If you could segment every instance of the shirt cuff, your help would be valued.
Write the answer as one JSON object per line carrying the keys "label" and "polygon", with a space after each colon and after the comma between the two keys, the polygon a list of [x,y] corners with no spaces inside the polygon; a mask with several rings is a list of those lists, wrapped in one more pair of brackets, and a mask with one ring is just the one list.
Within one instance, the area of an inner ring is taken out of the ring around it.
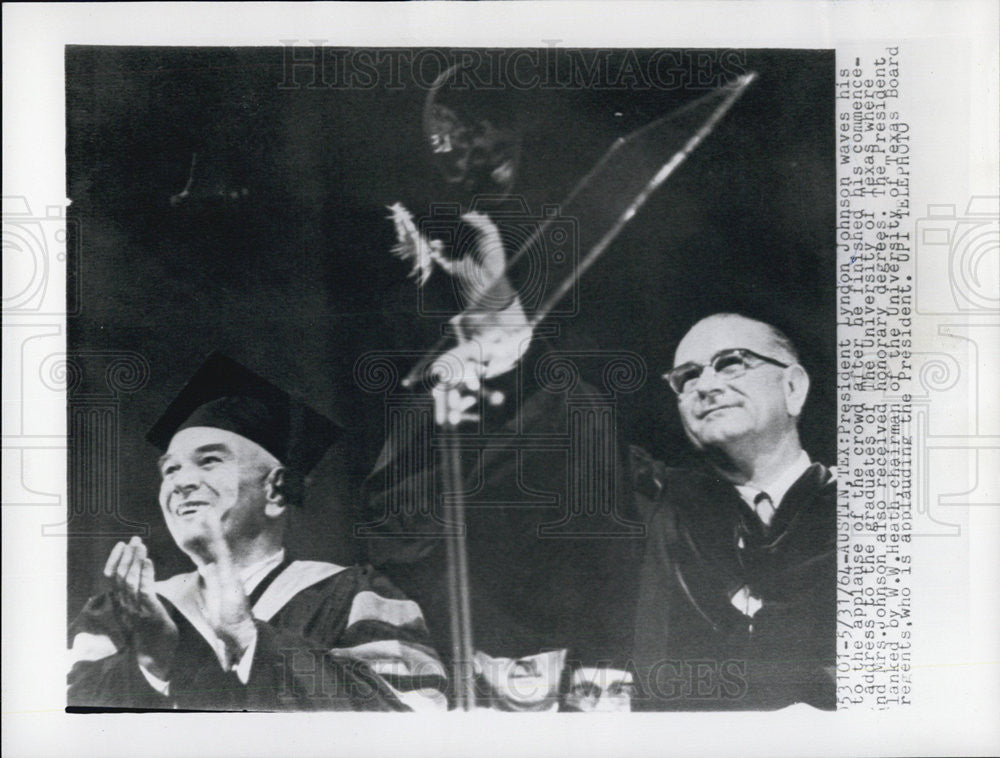
{"label": "shirt cuff", "polygon": [[250,643],[245,650],[239,661],[232,666],[231,670],[236,673],[237,677],[242,684],[247,684],[249,680],[258,637],[259,636],[255,633]]}
{"label": "shirt cuff", "polygon": [[140,664],[139,663],[139,668],[144,677],[151,687],[162,695],[169,696],[170,682],[162,679],[153,674]]}
{"label": "shirt cuff", "polygon": [[501,311],[495,313],[496,324],[490,329],[483,332],[480,338],[484,353],[488,355],[490,359],[482,378],[488,380],[496,378],[512,370],[523,358],[530,346],[534,331],[523,309],[519,296],[515,296],[513,302]]}

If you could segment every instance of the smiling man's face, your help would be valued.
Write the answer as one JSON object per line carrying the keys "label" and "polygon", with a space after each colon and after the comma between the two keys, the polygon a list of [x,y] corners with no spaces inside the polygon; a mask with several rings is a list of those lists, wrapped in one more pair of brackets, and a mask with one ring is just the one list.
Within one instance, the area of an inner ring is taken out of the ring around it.
{"label": "smiling man's face", "polygon": [[[788,380],[788,370],[770,363],[761,363],[735,379],[726,380],[718,376],[709,368],[704,370],[692,389],[678,397],[680,416],[688,436],[699,450],[714,448],[727,452],[747,443],[766,447],[774,444],[795,427],[802,402]],[[743,348],[783,362],[794,363],[794,359],[783,350],[765,324],[737,316],[713,316],[697,323],[682,340],[675,355],[675,367],[690,362],[707,365],[718,352],[733,348]]]}
{"label": "smiling man's face", "polygon": [[218,517],[227,543],[232,546],[244,540],[253,540],[266,526],[266,517],[264,511],[266,500],[264,484],[268,474],[279,462],[255,443],[235,433],[212,427],[190,427],[176,433],[160,462],[161,484],[159,500],[168,528],[176,543],[183,549],[194,539],[203,538],[206,532],[206,518]]}

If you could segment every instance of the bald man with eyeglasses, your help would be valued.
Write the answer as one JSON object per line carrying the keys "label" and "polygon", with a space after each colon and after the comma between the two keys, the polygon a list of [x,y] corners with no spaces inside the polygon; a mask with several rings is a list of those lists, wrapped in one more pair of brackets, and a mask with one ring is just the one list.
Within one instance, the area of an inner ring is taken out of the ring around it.
{"label": "bald man with eyeglasses", "polygon": [[811,459],[800,442],[798,424],[809,389],[809,379],[790,340],[774,326],[736,314],[715,314],[696,323],[678,344],[673,368],[663,376],[675,394],[682,426],[705,463],[700,469],[669,468],[636,447],[631,450],[634,495],[648,530],[639,588],[634,656],[638,679],[632,709],[773,709],[800,702],[827,709],[835,708],[836,484],[834,472]]}

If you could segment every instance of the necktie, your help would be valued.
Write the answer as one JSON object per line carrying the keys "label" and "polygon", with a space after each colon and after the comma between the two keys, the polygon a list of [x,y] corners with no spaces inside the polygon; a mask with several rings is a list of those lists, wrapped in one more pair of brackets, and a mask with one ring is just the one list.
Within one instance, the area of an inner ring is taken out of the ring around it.
{"label": "necktie", "polygon": [[762,491],[754,499],[754,507],[757,515],[765,527],[768,527],[775,513],[775,507],[770,497],[767,493]]}

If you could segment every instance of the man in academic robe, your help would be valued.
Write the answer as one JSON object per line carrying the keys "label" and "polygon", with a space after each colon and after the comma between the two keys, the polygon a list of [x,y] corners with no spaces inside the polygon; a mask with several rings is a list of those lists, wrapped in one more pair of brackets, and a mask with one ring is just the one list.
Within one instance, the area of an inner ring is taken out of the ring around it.
{"label": "man in academic robe", "polygon": [[[627,491],[614,428],[589,423],[608,417],[586,410],[608,404],[608,395],[579,377],[567,384],[563,371],[574,372],[571,353],[558,352],[534,333],[517,292],[504,275],[504,251],[497,228],[485,214],[471,213],[462,218],[479,238],[475,252],[454,263],[462,290],[481,293],[480,303],[454,318],[458,343],[435,363],[443,376],[433,384],[434,414],[405,427],[401,436],[387,439],[365,489],[368,558],[421,603],[443,655],[451,649],[450,615],[442,493],[452,488],[446,481],[442,436],[457,433],[465,505],[472,634],[482,701],[502,709],[555,708],[561,687],[577,667],[612,661],[628,648],[631,637],[633,556],[642,526],[629,522],[624,500],[613,495]],[[601,508],[584,509],[584,496],[609,493]]]}
{"label": "man in academic robe", "polygon": [[715,314],[695,324],[678,345],[673,369],[664,376],[676,394],[680,417],[688,438],[703,456],[704,466],[698,470],[670,468],[635,447],[630,454],[634,497],[649,531],[639,582],[634,654],[638,676],[632,709],[773,709],[800,702],[827,709],[835,708],[836,516],[835,472],[810,459],[800,442],[798,423],[810,382],[789,339],[773,326],[735,314]]}
{"label": "man in academic robe", "polygon": [[370,567],[293,560],[282,546],[290,507],[301,502],[305,477],[329,446],[337,429],[330,421],[233,361],[216,354],[205,363],[151,431],[148,440],[162,449],[159,503],[170,534],[196,569],[158,582],[144,543],[137,537],[115,545],[103,569],[110,591],[91,599],[70,627],[71,657],[68,698],[70,707],[222,710],[419,710],[445,708],[446,673],[430,643],[421,608]]}

